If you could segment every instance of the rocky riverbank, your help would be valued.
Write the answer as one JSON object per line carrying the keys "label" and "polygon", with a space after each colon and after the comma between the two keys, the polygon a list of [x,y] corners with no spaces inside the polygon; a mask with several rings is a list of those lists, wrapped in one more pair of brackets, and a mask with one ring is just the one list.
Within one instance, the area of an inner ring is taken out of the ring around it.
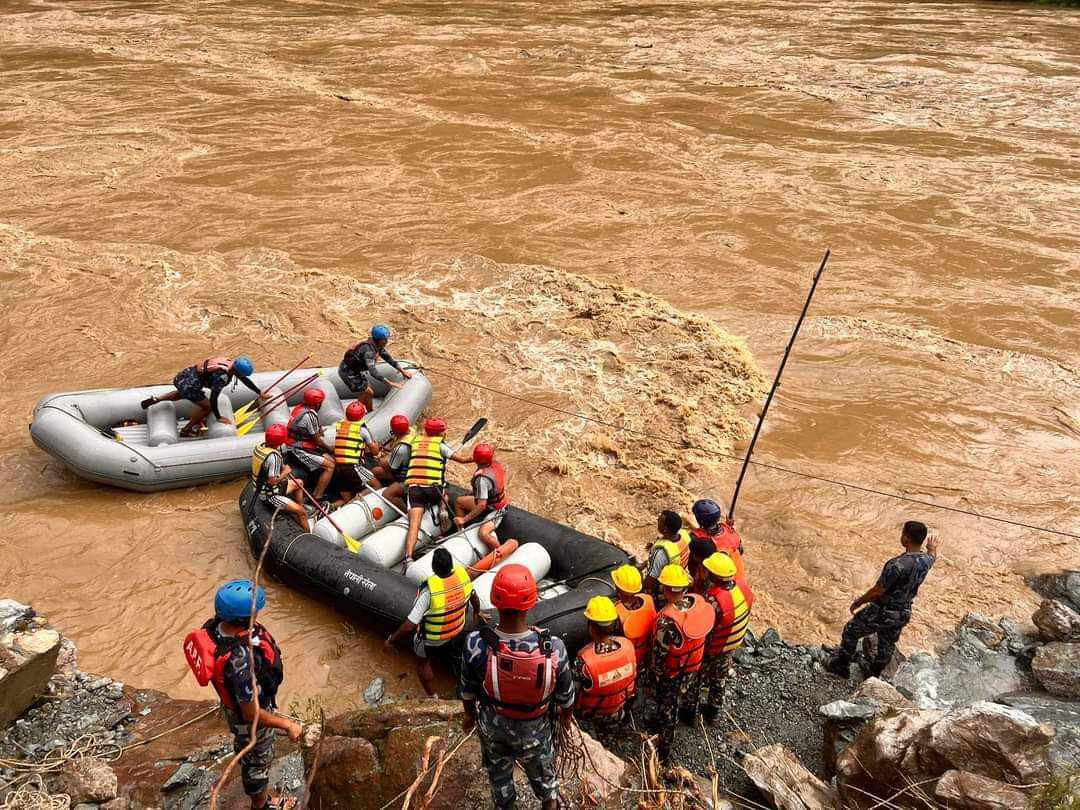
{"label": "rocky riverbank", "polygon": [[[575,736],[563,763],[564,793],[573,806],[636,807],[774,806],[786,810],[850,807],[937,806],[978,810],[1080,808],[1080,572],[1035,576],[1029,584],[1044,597],[1030,627],[969,613],[937,652],[922,652],[894,660],[883,680],[863,680],[855,667],[849,682],[823,672],[829,649],[788,643],[774,629],[749,638],[728,691],[724,713],[715,726],[682,726],[676,734],[674,767],[663,773],[648,756],[647,732],[631,730],[608,751],[587,735]],[[231,741],[213,701],[181,701],[78,670],[75,647],[26,606],[0,599],[0,719],[7,727],[0,738],[0,808],[29,807],[190,810],[205,806],[231,752]],[[476,738],[460,734],[460,705],[441,701],[392,701],[371,687],[368,707],[326,720],[323,728],[310,728],[301,747],[279,741],[272,779],[275,790],[320,809],[410,807],[463,809],[489,806]],[[246,806],[237,778],[223,789],[221,807]],[[534,806],[524,780],[520,781],[521,807]],[[651,706],[642,700],[635,715],[647,722]]]}

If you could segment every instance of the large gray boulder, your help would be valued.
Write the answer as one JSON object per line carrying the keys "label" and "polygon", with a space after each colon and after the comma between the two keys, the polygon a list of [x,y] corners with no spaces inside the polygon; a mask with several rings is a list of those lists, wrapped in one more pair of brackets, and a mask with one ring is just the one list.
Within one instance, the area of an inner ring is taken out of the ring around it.
{"label": "large gray boulder", "polygon": [[943,711],[910,709],[875,717],[860,730],[855,740],[837,757],[836,770],[845,797],[857,803],[866,798],[866,793],[878,796],[887,796],[898,786],[923,776],[917,756],[918,744],[944,715]]}
{"label": "large gray boulder", "polygon": [[744,758],[742,765],[745,772],[759,789],[768,796],[779,810],[831,810],[838,806],[836,791],[812,774],[798,759],[795,755],[781,744],[773,744],[755,750]]}
{"label": "large gray boulder", "polygon": [[1065,570],[1057,572],[1040,574],[1028,577],[1025,581],[1035,592],[1049,599],[1057,599],[1068,604],[1075,610],[1080,612],[1080,571],[1070,570]]}
{"label": "large gray boulder", "polygon": [[945,773],[937,783],[934,796],[945,806],[954,810],[1028,810],[1030,803],[1026,794],[1017,788],[999,781],[963,771],[952,770]]}
{"label": "large gray boulder", "polygon": [[1038,649],[1032,662],[1032,671],[1041,686],[1052,694],[1071,699],[1080,699],[1080,644],[1055,642],[1046,645]]}
{"label": "large gray boulder", "polygon": [[1033,622],[1039,630],[1040,636],[1044,641],[1080,641],[1080,613],[1073,609],[1066,603],[1057,599],[1049,599],[1043,601],[1032,617]]}
{"label": "large gray boulder", "polygon": [[1053,736],[1053,729],[1040,723],[1024,712],[1000,704],[983,701],[951,711],[931,727],[927,736],[918,742],[919,769],[933,776],[950,769],[961,770],[1013,784],[1032,784],[1044,779],[1049,773],[1047,750]]}

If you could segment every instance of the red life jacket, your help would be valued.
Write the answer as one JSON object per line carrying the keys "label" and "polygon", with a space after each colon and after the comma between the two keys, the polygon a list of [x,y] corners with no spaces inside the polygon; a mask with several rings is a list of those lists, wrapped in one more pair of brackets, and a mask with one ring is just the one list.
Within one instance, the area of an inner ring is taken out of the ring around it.
{"label": "red life jacket", "polygon": [[697,672],[701,667],[704,655],[706,639],[713,628],[715,621],[715,613],[713,607],[699,594],[688,594],[691,604],[685,611],[677,608],[678,602],[669,604],[661,611],[657,624],[657,635],[672,624],[678,631],[679,643],[661,651],[663,656],[662,664],[665,675],[672,677]]}
{"label": "red life jacket", "polygon": [[529,628],[539,635],[539,646],[527,652],[512,650],[490,627],[480,629],[481,637],[487,642],[488,648],[483,687],[486,702],[493,706],[497,713],[510,719],[533,719],[543,716],[548,710],[554,694],[559,661],[557,651],[553,648],[548,630]]}
{"label": "red life jacket", "polygon": [[476,470],[473,475],[472,480],[482,477],[486,478],[492,483],[493,493],[488,499],[488,508],[493,510],[502,509],[508,505],[509,501],[505,486],[506,473],[505,466],[494,460],[491,465]]}
{"label": "red life jacket", "polygon": [[713,605],[716,619],[714,627],[708,638],[705,656],[710,659],[722,654],[734,653],[741,645],[747,629],[754,596],[748,585],[744,581],[736,579],[736,585],[729,590],[717,585],[707,591],[705,598]]}
{"label": "red life jacket", "polygon": [[[189,633],[184,642],[183,648],[186,659],[201,686],[213,685],[223,705],[230,710],[237,711],[238,707],[225,681],[225,668],[232,655],[242,646],[246,646],[248,632],[235,636],[223,636],[213,631],[217,623],[217,619],[210,619],[199,630]],[[253,629],[255,660],[252,664],[255,668],[260,694],[274,695],[283,680],[283,668],[280,649],[272,636],[266,628],[256,622]]]}
{"label": "red life jacket", "polygon": [[287,433],[286,444],[295,446],[298,442],[301,448],[307,450],[317,452],[321,452],[321,448],[315,440],[307,438],[303,438],[294,432],[295,425],[302,413],[311,409],[303,403],[293,406],[287,426]]}
{"label": "red life jacket", "polygon": [[741,537],[733,527],[726,523],[721,523],[719,533],[711,534],[705,530],[698,528],[693,529],[691,533],[693,537],[709,540],[713,543],[717,551],[728,554],[735,563],[737,571],[736,577],[741,580],[745,580],[745,566],[742,558],[743,550],[743,543]]}
{"label": "red life jacket", "polygon": [[626,638],[615,636],[610,639],[617,644],[617,648],[609,652],[597,652],[596,644],[588,644],[579,654],[583,684],[578,694],[575,709],[579,717],[610,717],[618,714],[626,702],[634,696],[637,676],[636,656],[633,644]]}

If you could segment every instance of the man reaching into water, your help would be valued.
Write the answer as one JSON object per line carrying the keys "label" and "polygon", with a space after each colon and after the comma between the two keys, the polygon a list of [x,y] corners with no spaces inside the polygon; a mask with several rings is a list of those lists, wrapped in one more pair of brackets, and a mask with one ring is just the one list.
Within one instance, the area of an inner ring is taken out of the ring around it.
{"label": "man reaching into water", "polygon": [[904,552],[886,562],[876,584],[851,604],[850,611],[855,615],[844,627],[840,649],[824,668],[831,673],[847,679],[859,639],[871,635],[877,635],[877,650],[869,675],[879,677],[891,659],[902,631],[910,620],[912,604],[918,590],[937,558],[939,546],[936,536],[928,535],[927,525],[916,521],[907,521],[903,526],[901,540]]}

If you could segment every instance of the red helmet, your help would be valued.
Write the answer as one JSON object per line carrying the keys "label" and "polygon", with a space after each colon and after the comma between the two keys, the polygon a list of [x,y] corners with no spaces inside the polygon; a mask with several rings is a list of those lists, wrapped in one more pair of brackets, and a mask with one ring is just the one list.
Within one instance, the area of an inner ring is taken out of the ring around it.
{"label": "red helmet", "polygon": [[287,427],[283,424],[277,423],[269,426],[265,432],[265,442],[272,447],[277,447],[284,443],[287,438]]}
{"label": "red helmet", "polygon": [[347,420],[355,422],[364,418],[367,412],[365,405],[357,400],[348,405],[345,412]]}
{"label": "red helmet", "polygon": [[400,414],[398,414],[391,417],[390,424],[391,431],[396,435],[402,436],[408,433],[410,429],[410,423],[407,417]]}
{"label": "red helmet", "polygon": [[495,449],[492,444],[485,443],[481,443],[474,446],[472,457],[473,462],[479,465],[490,465],[494,459]]}
{"label": "red helmet", "polygon": [[445,434],[447,427],[447,423],[441,418],[428,418],[424,424],[424,432],[430,436],[441,436]]}
{"label": "red helmet", "polygon": [[532,572],[524,566],[519,564],[508,564],[498,570],[491,587],[490,596],[492,605],[498,609],[524,611],[531,609],[538,600],[536,583]]}
{"label": "red helmet", "polygon": [[325,394],[320,388],[306,388],[303,394],[303,401],[305,405],[317,409],[319,408],[325,399]]}

